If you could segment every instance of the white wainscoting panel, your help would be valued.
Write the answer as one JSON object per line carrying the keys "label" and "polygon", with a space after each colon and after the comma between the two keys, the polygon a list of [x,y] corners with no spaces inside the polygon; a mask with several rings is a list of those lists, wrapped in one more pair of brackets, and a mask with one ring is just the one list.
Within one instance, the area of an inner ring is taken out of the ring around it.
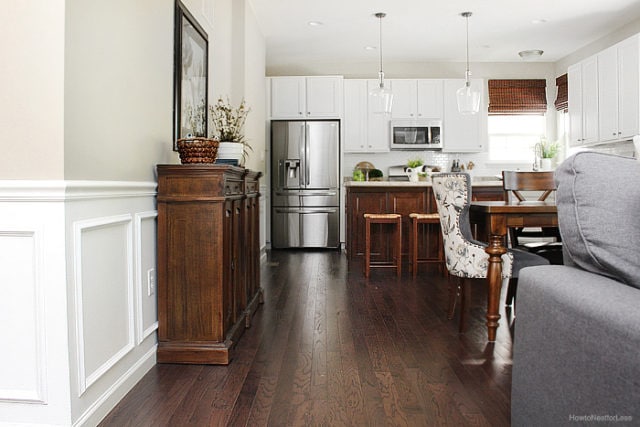
{"label": "white wainscoting panel", "polygon": [[133,253],[132,228],[132,215],[121,215],[75,222],[74,227],[74,285],[76,320],[76,328],[78,339],[78,374],[80,395],[134,347],[134,310],[133,287],[133,267],[131,262]]}
{"label": "white wainscoting panel", "polygon": [[0,359],[0,401],[45,403],[46,366],[45,362],[44,297],[40,272],[42,268],[42,231],[35,229],[18,229],[10,230],[5,227],[0,232],[0,326],[0,339],[3,349]]}
{"label": "white wainscoting panel", "polygon": [[[157,330],[158,326],[157,313],[157,260],[156,247],[157,225],[157,210],[138,213],[136,213],[134,225],[135,233],[136,259],[136,278],[137,314],[136,318],[137,324],[136,342],[138,345]],[[150,273],[154,277],[153,289],[148,283]]]}

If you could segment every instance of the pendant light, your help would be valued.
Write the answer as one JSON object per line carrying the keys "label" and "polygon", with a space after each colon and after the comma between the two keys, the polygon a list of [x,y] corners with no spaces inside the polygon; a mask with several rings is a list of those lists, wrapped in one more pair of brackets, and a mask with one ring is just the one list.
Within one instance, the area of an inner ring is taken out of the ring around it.
{"label": "pendant light", "polygon": [[468,20],[472,13],[473,12],[462,12],[460,15],[466,19],[466,61],[465,84],[462,88],[458,89],[456,93],[458,110],[461,114],[474,114],[479,111],[480,97],[480,93],[478,90],[471,87],[470,77],[471,73],[469,67],[469,39]]}
{"label": "pendant light", "polygon": [[382,20],[386,15],[386,13],[378,12],[374,16],[379,19],[379,52],[380,60],[379,83],[379,87],[372,89],[369,93],[369,101],[372,112],[376,114],[391,114],[393,95],[390,89],[384,87],[384,75],[382,61]]}

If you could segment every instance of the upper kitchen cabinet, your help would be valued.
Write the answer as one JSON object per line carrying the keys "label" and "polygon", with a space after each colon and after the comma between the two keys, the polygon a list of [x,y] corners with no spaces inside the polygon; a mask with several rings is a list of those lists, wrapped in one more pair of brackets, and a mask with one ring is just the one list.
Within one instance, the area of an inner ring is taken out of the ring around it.
{"label": "upper kitchen cabinet", "polygon": [[342,123],[344,139],[343,144],[344,151],[353,153],[362,152],[389,152],[389,117],[385,115],[375,114],[369,110],[368,97],[369,91],[379,84],[378,80],[356,79],[346,79],[344,83],[344,119]]}
{"label": "upper kitchen cabinet", "polygon": [[583,61],[568,68],[568,101],[570,117],[570,146],[578,146],[598,142],[599,134],[598,103],[598,74],[597,57],[593,56]]}
{"label": "upper kitchen cabinet", "polygon": [[310,119],[341,118],[342,114],[343,90],[343,78],[339,76],[316,76],[312,77],[295,76],[291,77],[271,77],[271,119]]}
{"label": "upper kitchen cabinet", "polygon": [[639,133],[640,127],[640,101],[640,61],[640,51],[639,36],[634,36],[603,51],[597,55],[598,77],[599,132],[599,140],[603,142],[628,139]]}
{"label": "upper kitchen cabinet", "polygon": [[484,79],[471,79],[471,83],[472,87],[480,91],[481,96],[480,105],[480,111],[475,114],[465,115],[458,112],[456,93],[459,88],[463,87],[465,83],[465,79],[446,79],[444,82],[444,106],[443,129],[443,152],[453,152],[457,153],[472,152],[481,152],[486,150],[487,142],[487,119],[488,115],[487,110],[484,83]]}
{"label": "upper kitchen cabinet", "polygon": [[437,79],[394,79],[390,80],[393,97],[392,118],[414,119],[414,118],[437,119],[442,119],[443,115],[443,80]]}

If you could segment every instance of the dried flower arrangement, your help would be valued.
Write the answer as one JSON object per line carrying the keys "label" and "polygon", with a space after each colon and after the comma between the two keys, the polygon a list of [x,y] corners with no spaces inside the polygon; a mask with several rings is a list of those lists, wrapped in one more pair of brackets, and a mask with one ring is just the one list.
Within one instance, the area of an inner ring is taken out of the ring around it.
{"label": "dried flower arrangement", "polygon": [[220,97],[215,104],[209,107],[211,122],[215,131],[215,136],[220,141],[229,142],[246,143],[243,128],[247,116],[251,109],[247,107],[244,98],[237,108],[233,108],[228,99],[225,101]]}

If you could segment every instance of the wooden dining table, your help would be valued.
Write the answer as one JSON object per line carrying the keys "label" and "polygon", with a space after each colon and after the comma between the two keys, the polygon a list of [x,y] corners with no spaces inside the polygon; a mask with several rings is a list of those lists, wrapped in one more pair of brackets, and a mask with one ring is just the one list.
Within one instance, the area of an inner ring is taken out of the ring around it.
{"label": "wooden dining table", "polygon": [[487,315],[488,341],[495,341],[498,322],[500,318],[499,309],[502,281],[502,255],[507,252],[507,234],[510,227],[558,227],[557,210],[555,203],[544,201],[507,202],[501,201],[472,201],[470,207],[470,218],[471,224],[476,226],[479,238],[488,237],[489,246],[485,249],[489,256],[489,262],[487,274],[488,289],[487,300]]}

